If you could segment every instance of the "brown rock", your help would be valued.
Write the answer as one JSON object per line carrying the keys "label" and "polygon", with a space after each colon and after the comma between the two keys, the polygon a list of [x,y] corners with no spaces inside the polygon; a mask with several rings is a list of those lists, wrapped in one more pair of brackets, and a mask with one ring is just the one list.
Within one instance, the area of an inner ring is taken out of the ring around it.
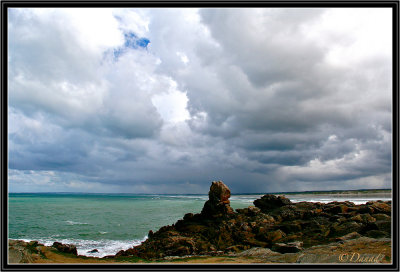
{"label": "brown rock", "polygon": [[358,215],[351,217],[350,220],[358,222],[367,223],[371,223],[376,221],[376,218],[373,217],[369,214],[358,214]]}
{"label": "brown rock", "polygon": [[258,199],[254,201],[254,205],[259,208],[264,212],[269,212],[280,207],[291,204],[291,201],[287,198],[283,196],[277,196],[269,194],[266,195],[265,195],[260,199]]}
{"label": "brown rock", "polygon": [[205,203],[203,208],[201,214],[206,217],[218,217],[234,213],[233,209],[229,206],[230,202],[229,199],[230,195],[230,191],[228,187],[221,181],[213,181],[209,193],[209,200]]}
{"label": "brown rock", "polygon": [[370,205],[368,206],[373,209],[373,213],[380,213],[384,214],[391,215],[391,206],[388,202],[378,201],[371,201],[366,203],[366,205]]}
{"label": "brown rock", "polygon": [[362,236],[358,233],[356,232],[352,232],[350,233],[345,235],[341,237],[336,238],[336,241],[341,241],[355,239],[359,238]]}
{"label": "brown rock", "polygon": [[34,259],[32,255],[32,251],[28,249],[28,243],[23,241],[17,240],[9,240],[9,244],[8,259],[9,263],[32,263]]}
{"label": "brown rock", "polygon": [[137,250],[133,248],[130,248],[126,250],[121,250],[115,255],[116,257],[121,256],[136,256],[138,255],[138,251]]}
{"label": "brown rock", "polygon": [[350,222],[346,222],[339,224],[333,224],[330,229],[330,233],[328,233],[332,236],[342,236],[348,234],[352,232],[358,232],[361,230],[362,226],[362,225],[356,222],[352,221]]}
{"label": "brown rock", "polygon": [[218,203],[220,202],[228,204],[230,203],[229,199],[231,195],[230,193],[230,189],[221,181],[213,181],[208,194],[209,196],[209,200],[214,203]]}
{"label": "brown rock", "polygon": [[54,242],[52,246],[53,247],[57,249],[58,251],[66,253],[70,253],[76,255],[77,255],[77,249],[75,245],[69,244],[63,244],[58,242]]}
{"label": "brown rock", "polygon": [[333,214],[344,213],[346,213],[348,211],[348,207],[346,205],[342,204],[337,204],[339,205],[335,205],[327,209],[326,208],[326,212]]}
{"label": "brown rock", "polygon": [[267,235],[267,240],[271,242],[274,242],[279,240],[286,236],[286,234],[282,231],[279,229],[278,230],[270,232]]}

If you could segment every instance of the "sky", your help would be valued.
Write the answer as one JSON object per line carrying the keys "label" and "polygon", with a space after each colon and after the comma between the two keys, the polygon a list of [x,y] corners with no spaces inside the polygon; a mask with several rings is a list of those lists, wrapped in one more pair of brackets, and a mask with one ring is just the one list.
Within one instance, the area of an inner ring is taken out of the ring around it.
{"label": "sky", "polygon": [[8,10],[8,183],[10,192],[174,193],[207,193],[212,181],[221,180],[235,193],[251,193],[380,188],[392,188],[392,14],[390,8],[260,8],[184,9],[172,8],[131,9],[83,8],[13,8]]}

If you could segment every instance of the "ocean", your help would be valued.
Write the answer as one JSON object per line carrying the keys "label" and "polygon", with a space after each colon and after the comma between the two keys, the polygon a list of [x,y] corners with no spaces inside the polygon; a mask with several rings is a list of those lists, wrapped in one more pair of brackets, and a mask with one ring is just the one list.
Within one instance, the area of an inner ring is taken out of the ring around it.
{"label": "ocean", "polygon": [[[8,200],[8,238],[29,241],[36,240],[46,245],[51,245],[56,241],[63,243],[75,244],[80,255],[99,257],[116,254],[121,249],[125,250],[133,246],[138,245],[147,238],[149,230],[157,231],[160,227],[173,224],[187,213],[199,213],[208,197],[207,195],[149,195],[127,194],[86,194],[64,193],[10,193]],[[327,203],[333,201],[351,201],[358,205],[373,200],[391,200],[390,194],[375,195],[371,194],[349,195],[332,195],[295,194],[286,196],[293,202],[308,201]],[[244,208],[250,206],[254,200],[259,198],[263,195],[253,194],[255,195],[232,195],[230,199],[232,208]],[[97,253],[88,253],[94,249],[98,249]]]}

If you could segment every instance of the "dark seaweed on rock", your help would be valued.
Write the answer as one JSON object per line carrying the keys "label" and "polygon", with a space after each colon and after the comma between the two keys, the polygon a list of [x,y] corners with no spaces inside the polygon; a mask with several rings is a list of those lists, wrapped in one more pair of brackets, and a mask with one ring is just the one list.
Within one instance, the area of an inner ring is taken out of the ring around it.
{"label": "dark seaweed on rock", "polygon": [[366,236],[375,238],[390,237],[391,231],[391,202],[373,201],[360,205],[356,205],[351,202],[332,202],[327,204],[306,202],[293,203],[284,196],[265,195],[260,199],[254,201],[254,206],[234,211],[230,206],[230,190],[222,181],[212,182],[208,198],[200,214],[187,214],[173,225],[160,228],[157,232],[149,232],[149,238],[139,246],[118,252],[116,256],[136,256],[147,259],[160,258],[167,256],[202,255],[215,255],[241,251],[254,247],[269,248],[280,253],[295,252],[316,245],[331,243]]}

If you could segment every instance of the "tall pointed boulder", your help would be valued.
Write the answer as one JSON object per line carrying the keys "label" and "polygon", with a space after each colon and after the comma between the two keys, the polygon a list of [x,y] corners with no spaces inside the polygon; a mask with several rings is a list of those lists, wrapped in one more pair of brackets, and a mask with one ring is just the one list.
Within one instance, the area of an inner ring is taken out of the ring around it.
{"label": "tall pointed boulder", "polygon": [[224,216],[225,215],[234,213],[232,208],[230,207],[230,203],[229,199],[231,194],[229,188],[221,181],[213,181],[211,185],[210,190],[208,194],[210,199],[205,203],[203,208],[201,214],[206,217],[212,217],[212,218]]}

